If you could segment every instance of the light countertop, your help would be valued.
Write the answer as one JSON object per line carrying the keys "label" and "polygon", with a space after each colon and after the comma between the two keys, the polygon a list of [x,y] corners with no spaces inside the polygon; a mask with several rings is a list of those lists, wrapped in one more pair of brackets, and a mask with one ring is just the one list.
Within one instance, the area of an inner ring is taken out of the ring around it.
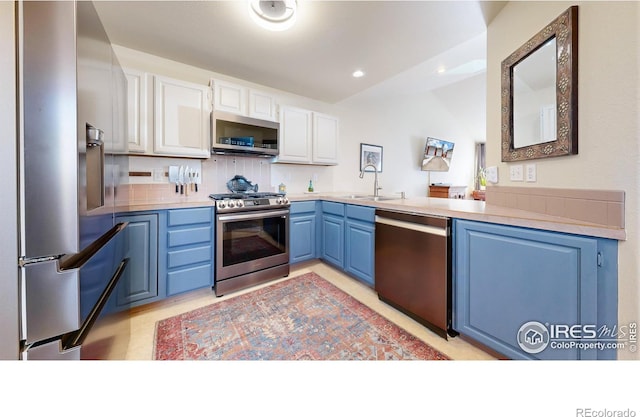
{"label": "light countertop", "polygon": [[348,198],[353,193],[345,192],[333,192],[335,193],[301,194],[286,195],[292,201],[323,200],[374,207],[378,208],[418,214],[434,215],[454,218],[531,228],[621,240],[626,240],[626,229],[615,228],[573,219],[553,216],[522,210],[489,204],[482,201],[463,199],[433,198],[425,197],[414,197],[403,199],[376,201]]}
{"label": "light countertop", "polygon": [[[619,240],[626,240],[626,229],[610,227],[569,218],[559,217],[489,204],[478,200],[417,197],[379,201],[357,199],[346,197],[355,193],[343,192],[335,192],[319,193],[286,194],[290,201],[294,202],[299,201],[322,200],[373,207],[410,213],[441,216],[454,218],[531,228]],[[215,206],[213,200],[205,200],[182,202],[158,202],[135,204],[115,207],[117,213],[200,207],[210,207]]]}

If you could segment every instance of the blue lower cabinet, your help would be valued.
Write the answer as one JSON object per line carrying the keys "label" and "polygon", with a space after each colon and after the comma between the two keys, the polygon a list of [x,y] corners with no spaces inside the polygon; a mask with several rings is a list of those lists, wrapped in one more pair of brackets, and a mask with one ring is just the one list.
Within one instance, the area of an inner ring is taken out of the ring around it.
{"label": "blue lower cabinet", "polygon": [[615,359],[616,349],[607,348],[601,349],[597,342],[612,338],[605,333],[617,330],[617,241],[470,221],[456,220],[454,224],[453,272],[454,276],[454,329],[506,357],[514,359]]}
{"label": "blue lower cabinet", "polygon": [[117,216],[117,222],[129,222],[124,231],[125,256],[129,258],[129,262],[122,277],[116,289],[117,293],[116,298],[117,309],[122,309],[155,301],[159,297],[158,274],[158,214],[143,214],[141,215]]}
{"label": "blue lower cabinet", "polygon": [[213,270],[211,264],[204,264],[193,267],[183,268],[171,271],[167,273],[167,292],[169,295],[176,294],[212,285]]}
{"label": "blue lower cabinet", "polygon": [[213,285],[214,271],[213,265],[214,253],[214,245],[213,208],[209,207],[167,210],[167,225],[165,243],[165,255],[162,263],[166,286],[166,295],[170,296]]}
{"label": "blue lower cabinet", "polygon": [[367,224],[362,222],[347,220],[345,231],[345,271],[354,275],[362,279],[372,286],[374,285],[374,269],[375,229],[374,225]]}
{"label": "blue lower cabinet", "polygon": [[346,205],[346,211],[345,234],[345,260],[344,265],[345,271],[364,281],[369,285],[374,286],[374,275],[375,233],[375,209],[370,207],[351,205]]}
{"label": "blue lower cabinet", "polygon": [[316,201],[305,201],[301,202],[292,202],[290,210],[290,223],[289,228],[290,242],[290,263],[292,264],[317,258],[318,256],[317,250],[319,235],[318,231],[317,210],[318,205]]}
{"label": "blue lower cabinet", "polygon": [[327,214],[322,214],[322,239],[321,258],[327,262],[341,269],[345,268],[344,267],[344,219],[335,215]]}
{"label": "blue lower cabinet", "polygon": [[316,258],[316,247],[315,243],[316,237],[316,216],[315,215],[297,216],[291,216],[290,223],[290,263],[292,264]]}
{"label": "blue lower cabinet", "polygon": [[325,261],[339,268],[348,274],[372,286],[374,285],[375,222],[375,208],[371,207],[322,201],[321,232],[322,240],[320,257]]}

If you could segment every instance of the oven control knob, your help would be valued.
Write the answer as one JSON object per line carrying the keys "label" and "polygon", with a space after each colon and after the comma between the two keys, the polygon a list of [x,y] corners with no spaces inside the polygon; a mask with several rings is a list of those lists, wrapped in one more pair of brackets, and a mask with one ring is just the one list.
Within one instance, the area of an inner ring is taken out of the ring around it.
{"label": "oven control knob", "polygon": [[283,199],[280,197],[279,196],[276,200],[276,204],[281,204],[283,203]]}
{"label": "oven control knob", "polygon": [[237,207],[240,208],[244,207],[244,202],[242,200],[238,200],[240,201],[237,201]]}
{"label": "oven control knob", "polygon": [[284,204],[288,204],[289,202],[288,198],[284,197],[282,203]]}
{"label": "oven control knob", "polygon": [[229,202],[229,206],[230,208],[234,208],[236,205],[235,200],[234,202],[233,200]]}
{"label": "oven control knob", "polygon": [[218,208],[222,209],[226,208],[226,203],[223,201],[222,201],[218,203]]}

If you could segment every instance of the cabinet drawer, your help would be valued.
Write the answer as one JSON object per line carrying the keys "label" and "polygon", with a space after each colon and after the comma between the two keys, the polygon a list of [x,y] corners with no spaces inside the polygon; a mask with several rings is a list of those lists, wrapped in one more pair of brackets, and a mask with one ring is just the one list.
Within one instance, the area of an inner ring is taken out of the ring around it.
{"label": "cabinet drawer", "polygon": [[168,247],[174,247],[178,246],[198,243],[211,242],[212,238],[212,226],[205,226],[203,227],[168,231]]}
{"label": "cabinet drawer", "polygon": [[171,251],[168,253],[167,266],[169,268],[174,268],[198,263],[207,262],[211,263],[212,259],[212,254],[211,245],[181,250]]}
{"label": "cabinet drawer", "polygon": [[290,207],[290,214],[304,213],[311,212],[315,212],[316,208],[316,201],[304,201],[302,202],[293,202]]}
{"label": "cabinet drawer", "polygon": [[375,208],[371,207],[352,205],[346,205],[346,216],[350,218],[367,222],[373,223],[375,219]]}
{"label": "cabinet drawer", "polygon": [[197,267],[184,269],[176,271],[170,272],[167,275],[167,291],[168,295],[172,295],[183,292],[212,285],[213,281],[212,265],[203,265]]}
{"label": "cabinet drawer", "polygon": [[174,210],[168,210],[168,224],[170,227],[184,225],[200,223],[208,223],[212,222],[212,209],[208,207],[203,208],[186,209]]}
{"label": "cabinet drawer", "polygon": [[325,213],[333,214],[339,216],[344,216],[344,206],[346,206],[342,203],[330,202],[326,201],[322,201],[322,211]]}

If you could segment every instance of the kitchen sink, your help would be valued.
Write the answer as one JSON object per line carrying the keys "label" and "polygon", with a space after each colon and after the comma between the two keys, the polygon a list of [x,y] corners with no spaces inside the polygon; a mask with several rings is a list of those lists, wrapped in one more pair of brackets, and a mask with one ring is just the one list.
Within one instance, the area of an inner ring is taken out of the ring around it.
{"label": "kitchen sink", "polygon": [[367,200],[375,201],[379,201],[396,200],[400,198],[398,197],[378,196],[377,196],[366,196],[360,199]]}
{"label": "kitchen sink", "polygon": [[366,195],[362,195],[352,194],[354,195],[349,195],[341,196],[341,198],[351,199],[364,200],[375,201],[379,201],[394,200],[399,198],[400,197],[378,196]]}
{"label": "kitchen sink", "polygon": [[345,195],[340,197],[340,198],[351,199],[361,199],[368,198],[371,196],[365,195],[361,195],[354,194],[350,195]]}

